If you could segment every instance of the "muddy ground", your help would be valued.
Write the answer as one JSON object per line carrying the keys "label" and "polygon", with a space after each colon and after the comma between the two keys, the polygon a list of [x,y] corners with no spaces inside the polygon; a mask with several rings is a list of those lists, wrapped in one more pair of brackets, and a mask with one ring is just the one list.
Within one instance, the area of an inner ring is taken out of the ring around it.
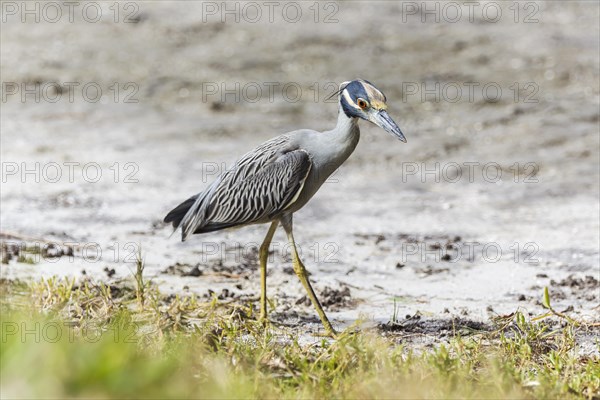
{"label": "muddy ground", "polygon": [[[298,128],[329,129],[336,123],[336,104],[325,100],[339,82],[360,77],[372,81],[388,96],[389,111],[409,140],[405,145],[376,127],[361,122],[361,141],[355,153],[295,218],[295,234],[315,287],[336,327],[345,327],[360,319],[367,326],[399,321],[424,329],[434,339],[443,337],[453,319],[472,329],[487,325],[492,317],[522,309],[534,315],[542,313],[542,288],[548,285],[555,308],[583,320],[600,319],[599,198],[599,6],[597,2],[485,2],[453,11],[444,3],[387,2],[340,2],[279,4],[271,14],[264,4],[232,3],[230,15],[216,2],[121,2],[117,19],[110,3],[97,3],[103,11],[74,9],[72,23],[66,7],[58,21],[56,11],[39,6],[39,23],[16,4],[3,10],[1,43],[2,105],[1,118],[3,278],[38,278],[42,276],[86,276],[111,283],[131,276],[140,248],[146,264],[146,274],[163,292],[256,301],[260,291],[256,249],[268,227],[258,226],[198,236],[182,244],[160,220],[170,209],[205,186],[240,155],[272,136]],[[273,243],[268,283],[274,321],[313,332],[319,328],[318,320],[291,268],[285,235],[278,231]]]}

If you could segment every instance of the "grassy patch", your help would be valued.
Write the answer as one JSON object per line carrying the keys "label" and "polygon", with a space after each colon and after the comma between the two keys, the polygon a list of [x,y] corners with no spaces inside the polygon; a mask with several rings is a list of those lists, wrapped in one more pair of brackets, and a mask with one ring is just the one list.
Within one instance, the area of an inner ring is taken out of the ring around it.
{"label": "grassy patch", "polygon": [[294,330],[274,326],[264,327],[256,321],[252,304],[219,303],[216,299],[202,301],[195,297],[164,296],[152,285],[142,279],[143,265],[141,261],[133,282],[110,285],[86,280],[50,279],[32,283],[5,281],[0,283],[2,321],[0,347],[1,398],[71,397],[150,398],[442,398],[598,398],[600,390],[600,360],[596,357],[579,356],[575,338],[577,333],[588,328],[567,321],[558,323],[556,315],[542,320],[529,319],[521,312],[497,318],[489,331],[456,331],[447,341],[432,348],[415,350],[388,329],[359,330],[351,327],[336,340],[316,339],[307,344]]}

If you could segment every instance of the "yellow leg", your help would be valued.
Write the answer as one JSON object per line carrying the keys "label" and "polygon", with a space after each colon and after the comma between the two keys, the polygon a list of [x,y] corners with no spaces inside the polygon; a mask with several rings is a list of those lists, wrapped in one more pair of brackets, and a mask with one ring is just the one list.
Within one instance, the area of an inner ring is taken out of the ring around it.
{"label": "yellow leg", "polygon": [[306,269],[298,255],[292,231],[291,220],[289,221],[284,221],[283,225],[292,249],[293,267],[296,274],[304,287],[324,326],[327,336],[335,337],[336,333],[325,313],[308,279],[308,275]]}
{"label": "yellow leg", "polygon": [[267,298],[266,294],[267,288],[266,284],[267,270],[267,263],[269,251],[269,247],[279,222],[280,221],[274,221],[271,225],[267,234],[263,242],[260,247],[259,253],[259,257],[261,273],[261,288],[260,321],[267,321]]}

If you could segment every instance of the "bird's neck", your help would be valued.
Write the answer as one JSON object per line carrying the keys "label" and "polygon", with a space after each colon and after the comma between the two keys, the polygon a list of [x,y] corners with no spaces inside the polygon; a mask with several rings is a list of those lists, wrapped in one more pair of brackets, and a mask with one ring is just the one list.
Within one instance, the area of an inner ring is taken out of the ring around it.
{"label": "bird's neck", "polygon": [[337,124],[334,130],[330,131],[339,141],[348,141],[357,143],[360,133],[358,125],[358,118],[354,118],[348,117],[344,111],[341,106],[339,108]]}
{"label": "bird's neck", "polygon": [[[332,130],[325,132],[322,138],[324,142],[324,147],[328,152],[328,163],[332,166],[336,166],[329,173],[331,173],[349,157],[355,149],[359,141],[360,135],[357,118],[349,118],[340,107],[336,127]],[[328,176],[328,172],[323,175]]]}

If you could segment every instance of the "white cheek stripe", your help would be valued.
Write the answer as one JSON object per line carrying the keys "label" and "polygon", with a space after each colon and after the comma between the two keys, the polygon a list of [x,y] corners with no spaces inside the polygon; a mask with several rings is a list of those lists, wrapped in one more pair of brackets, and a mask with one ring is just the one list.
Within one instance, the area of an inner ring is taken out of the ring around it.
{"label": "white cheek stripe", "polygon": [[342,94],[346,100],[348,104],[349,104],[355,108],[358,109],[360,109],[352,100],[349,95],[348,91],[345,88],[344,90],[342,93]]}

